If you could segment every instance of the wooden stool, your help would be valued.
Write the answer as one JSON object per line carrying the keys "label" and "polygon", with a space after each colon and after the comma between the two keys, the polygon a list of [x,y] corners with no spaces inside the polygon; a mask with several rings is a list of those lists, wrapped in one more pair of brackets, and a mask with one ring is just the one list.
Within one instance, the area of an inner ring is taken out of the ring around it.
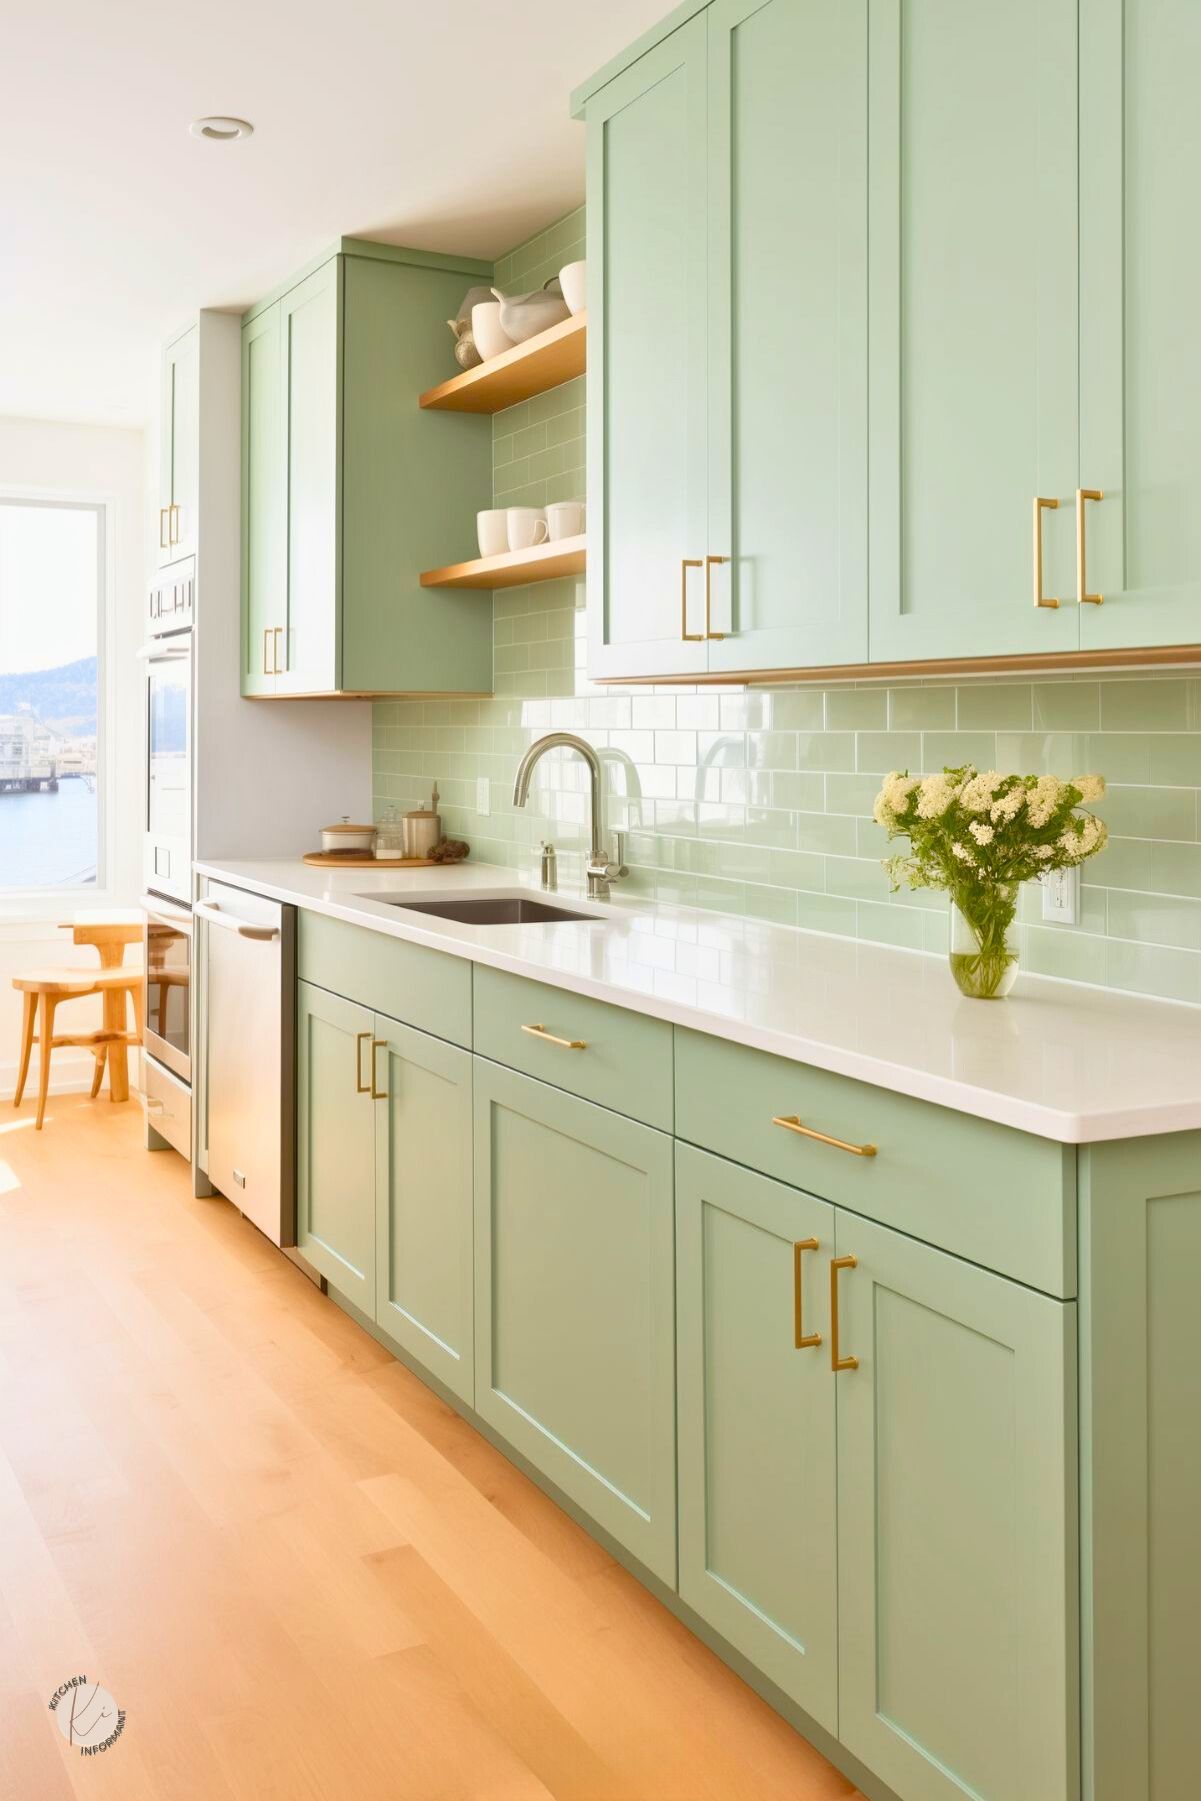
{"label": "wooden stool", "polygon": [[[63,930],[70,930],[76,945],[96,946],[101,968],[107,970],[123,966],[126,945],[141,942],[143,933],[143,915],[134,909],[79,909],[72,921],[59,926]],[[129,1092],[128,1063],[124,1028],[127,1016],[124,998],[116,989],[104,990],[104,1030],[119,1035],[99,1048],[91,1093],[94,1098],[99,1089],[107,1058],[111,1100],[127,1100]],[[140,1042],[144,1031],[144,986],[139,986],[133,996],[137,1031],[136,1042]]]}
{"label": "wooden stool", "polygon": [[[140,1042],[142,1031],[142,971],[119,968],[102,969],[59,968],[36,971],[13,978],[13,987],[24,995],[21,1057],[13,1106],[21,1105],[35,1036],[39,1045],[39,1093],[36,1129],[42,1129],[47,1098],[51,1050],[65,1046],[92,1048],[96,1059],[91,1095],[97,1095],[107,1058],[112,1101],[123,1101],[129,1098],[127,1059],[127,1045]],[[104,996],[104,1024],[101,1030],[82,1034],[53,1034],[56,1007],[63,1001],[98,993]],[[127,995],[133,999],[136,1031],[127,1031]]]}

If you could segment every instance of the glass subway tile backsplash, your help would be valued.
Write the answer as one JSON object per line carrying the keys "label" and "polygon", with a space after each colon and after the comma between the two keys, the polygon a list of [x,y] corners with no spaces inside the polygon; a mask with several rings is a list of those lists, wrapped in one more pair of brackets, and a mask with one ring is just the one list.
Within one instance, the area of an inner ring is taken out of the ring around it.
{"label": "glass subway tile backsplash", "polygon": [[[1111,789],[1099,808],[1112,830],[1109,847],[1083,869],[1081,920],[1075,928],[1042,924],[1038,889],[1024,893],[1020,909],[1023,967],[1036,972],[1201,1004],[1201,675],[1174,673],[761,688],[601,688],[587,683],[584,582],[569,580],[498,592],[495,598],[496,695],[487,700],[375,702],[373,763],[375,807],[418,804],[438,778],[447,832],[467,839],[477,860],[533,869],[544,837],[558,844],[562,887],[581,886],[587,835],[586,771],[577,757],[555,752],[540,763],[528,808],[512,809],[515,764],[531,740],[551,728],[577,731],[596,746],[607,769],[607,824],[627,831],[628,892],[931,952],[947,949],[947,902],[931,893],[890,895],[880,860],[888,848],[870,813],[880,777],[893,767],[925,772],[968,761],[1005,770],[1102,773]],[[537,504],[584,493],[582,381],[494,417],[494,504]],[[497,286],[529,289],[584,252],[582,210],[497,264]]]}

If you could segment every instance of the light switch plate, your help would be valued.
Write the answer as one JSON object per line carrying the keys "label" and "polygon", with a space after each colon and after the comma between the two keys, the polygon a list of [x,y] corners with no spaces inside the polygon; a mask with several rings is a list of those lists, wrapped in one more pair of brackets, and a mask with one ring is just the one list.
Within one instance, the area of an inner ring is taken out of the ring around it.
{"label": "light switch plate", "polygon": [[476,801],[476,813],[481,816],[489,816],[491,811],[490,800],[490,779],[486,776],[481,776],[477,778]]}
{"label": "light switch plate", "polygon": [[1080,866],[1074,866],[1049,872],[1042,877],[1042,919],[1047,922],[1069,925],[1078,923],[1080,907]]}

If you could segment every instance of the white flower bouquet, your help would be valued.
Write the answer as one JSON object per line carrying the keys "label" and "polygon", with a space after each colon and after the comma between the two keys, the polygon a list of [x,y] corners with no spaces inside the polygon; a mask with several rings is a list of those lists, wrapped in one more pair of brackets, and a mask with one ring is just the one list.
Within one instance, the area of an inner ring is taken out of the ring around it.
{"label": "white flower bouquet", "polygon": [[1017,955],[1011,939],[1019,884],[1082,862],[1102,849],[1109,835],[1102,819],[1076,809],[1103,796],[1106,784],[1100,776],[1057,777],[980,772],[970,765],[923,777],[893,771],[885,779],[874,806],[874,817],[891,837],[908,837],[909,851],[884,861],[894,893],[901,886],[946,890],[952,902],[951,969],[962,992],[977,998],[1001,998],[1011,987],[1017,972]]}

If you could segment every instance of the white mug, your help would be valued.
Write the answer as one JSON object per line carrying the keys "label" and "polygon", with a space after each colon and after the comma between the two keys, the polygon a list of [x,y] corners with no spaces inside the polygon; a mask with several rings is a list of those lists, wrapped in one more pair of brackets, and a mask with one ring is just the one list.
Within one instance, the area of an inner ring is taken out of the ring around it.
{"label": "white mug", "polygon": [[480,555],[486,558],[508,551],[507,508],[494,508],[477,512],[477,533]]}
{"label": "white mug", "polygon": [[548,528],[548,540],[555,541],[579,535],[584,531],[584,502],[572,500],[551,503],[545,508]]}
{"label": "white mug", "polygon": [[533,507],[509,507],[507,511],[507,540],[509,549],[515,551],[535,547],[547,541],[548,529],[545,509]]}

